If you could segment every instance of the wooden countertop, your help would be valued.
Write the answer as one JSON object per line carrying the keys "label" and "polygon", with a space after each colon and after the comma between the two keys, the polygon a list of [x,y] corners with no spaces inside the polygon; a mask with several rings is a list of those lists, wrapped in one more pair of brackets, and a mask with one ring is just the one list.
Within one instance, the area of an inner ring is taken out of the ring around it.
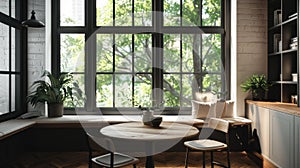
{"label": "wooden countertop", "polygon": [[258,106],[266,108],[283,112],[288,114],[295,115],[300,117],[300,108],[295,104],[288,103],[274,102],[260,101],[246,100],[246,103],[250,104],[254,104]]}

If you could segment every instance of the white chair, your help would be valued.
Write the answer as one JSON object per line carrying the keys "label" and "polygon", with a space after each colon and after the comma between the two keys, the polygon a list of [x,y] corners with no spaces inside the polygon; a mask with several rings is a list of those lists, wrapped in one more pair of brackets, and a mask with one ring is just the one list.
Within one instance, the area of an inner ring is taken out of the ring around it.
{"label": "white chair", "polygon": [[[213,166],[216,165],[223,167],[230,167],[230,163],[229,148],[227,144],[229,144],[229,134],[228,136],[229,128],[229,122],[221,119],[215,118],[210,118],[208,124],[208,128],[211,129],[223,132],[225,135],[226,143],[220,142],[215,140],[207,139],[202,139],[189,141],[183,142],[186,147],[186,152],[185,167],[187,168],[188,166],[188,162],[189,152],[190,150],[194,150],[203,152],[203,167],[205,167],[205,154],[206,152],[210,152],[211,156],[211,167],[215,167]],[[213,153],[219,151],[227,151],[227,166],[219,162],[214,161],[213,157]]]}
{"label": "white chair", "polygon": [[[87,134],[87,138],[89,153],[89,168],[92,168],[94,164],[95,165],[108,168],[116,168],[131,165],[135,168],[137,163],[139,162],[139,159],[132,157],[128,155],[116,152],[115,153],[115,148],[113,143],[111,139],[103,137],[99,137],[93,136],[88,133]],[[93,157],[93,152],[103,150],[104,148],[109,151],[109,153],[102,155]],[[103,145],[106,147],[101,147],[101,145]]]}

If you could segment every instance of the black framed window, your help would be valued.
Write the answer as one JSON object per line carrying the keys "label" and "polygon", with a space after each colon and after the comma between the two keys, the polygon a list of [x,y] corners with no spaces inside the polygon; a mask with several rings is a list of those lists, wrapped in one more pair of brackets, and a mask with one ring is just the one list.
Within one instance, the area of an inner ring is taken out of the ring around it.
{"label": "black framed window", "polygon": [[27,8],[22,6],[27,3],[20,0],[3,0],[0,6],[0,37],[1,41],[0,50],[0,113],[0,121],[6,120],[14,117],[22,113],[26,113],[26,92],[27,88],[26,79],[26,64],[27,53],[26,44],[27,40],[26,29],[23,28],[19,20],[21,20],[27,15],[23,13]]}
{"label": "black framed window", "polygon": [[[215,93],[222,99],[229,99],[229,62],[230,58],[229,51],[230,0],[202,0],[198,1],[186,0],[165,0],[160,2],[153,0],[136,0],[122,1],[108,0],[104,1],[100,0],[75,0],[71,1],[61,0],[57,2],[52,1],[53,11],[52,24],[52,48],[58,57],[52,57],[52,68],[55,74],[72,72],[78,80],[87,97],[85,107],[91,111],[98,109],[132,108],[140,105],[144,107],[156,106],[163,102],[165,107],[170,109],[192,107],[190,102],[194,91],[211,91]],[[68,102],[65,107],[70,107]]]}

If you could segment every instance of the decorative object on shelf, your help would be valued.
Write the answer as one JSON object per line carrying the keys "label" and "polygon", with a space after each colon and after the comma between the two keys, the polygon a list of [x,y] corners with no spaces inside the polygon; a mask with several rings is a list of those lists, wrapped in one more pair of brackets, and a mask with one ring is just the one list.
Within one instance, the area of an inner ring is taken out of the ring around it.
{"label": "decorative object on shelf", "polygon": [[272,52],[276,52],[280,51],[279,46],[280,44],[279,43],[281,40],[281,35],[279,34],[274,34],[273,37],[274,46],[273,50],[275,50]]}
{"label": "decorative object on shelf", "polygon": [[282,21],[282,16],[281,9],[276,9],[278,10],[274,10],[274,26],[275,26],[281,23]]}
{"label": "decorative object on shelf", "polygon": [[35,90],[30,93],[27,97],[27,102],[29,102],[34,107],[39,103],[43,103],[47,102],[48,106],[48,117],[61,117],[63,114],[63,105],[64,101],[68,98],[72,98],[72,102],[73,104],[75,100],[74,98],[75,96],[81,98],[82,98],[82,92],[78,84],[73,78],[73,77],[70,73],[66,74],[62,74],[58,77],[57,78],[49,72],[45,71],[42,77],[46,77],[50,80],[48,82],[44,80],[39,80],[34,82],[31,87],[35,87]]}
{"label": "decorative object on shelf", "polygon": [[254,100],[265,100],[265,95],[269,88],[272,84],[268,81],[267,80],[264,74],[258,75],[255,74],[253,75],[240,85],[240,86],[244,92],[252,91],[251,92],[253,101]]}
{"label": "decorative object on shelf", "polygon": [[282,41],[281,39],[278,43],[278,51],[281,52],[282,50]]}
{"label": "decorative object on shelf", "polygon": [[298,37],[293,37],[295,38],[291,38],[290,48],[293,49],[295,49],[296,50],[298,46]]}
{"label": "decorative object on shelf", "polygon": [[297,95],[291,95],[291,103],[296,104],[297,104]]}
{"label": "decorative object on shelf", "polygon": [[297,82],[298,80],[297,81],[298,77],[298,75],[299,74],[295,73],[290,74],[292,75],[292,80],[293,82]]}
{"label": "decorative object on shelf", "polygon": [[31,18],[22,22],[23,25],[27,27],[33,27],[38,28],[45,27],[45,24],[41,21],[36,19],[35,14],[34,8],[35,2],[34,0],[33,3],[33,10],[31,12]]}

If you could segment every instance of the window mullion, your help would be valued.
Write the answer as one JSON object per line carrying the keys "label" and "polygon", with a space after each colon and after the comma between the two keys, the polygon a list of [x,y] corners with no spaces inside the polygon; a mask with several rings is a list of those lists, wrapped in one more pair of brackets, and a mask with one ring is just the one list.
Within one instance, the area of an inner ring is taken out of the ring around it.
{"label": "window mullion", "polygon": [[96,111],[96,64],[97,60],[96,53],[97,48],[96,50],[97,35],[93,33],[93,28],[96,24],[94,20],[96,17],[93,15],[97,14],[93,8],[95,8],[96,1],[85,0],[85,23],[84,27],[85,35],[85,42],[86,40],[85,47],[85,72],[84,76],[85,80],[85,91],[87,99],[85,106],[86,106],[87,111]]}
{"label": "window mullion", "polygon": [[154,28],[154,32],[152,35],[153,38],[152,43],[153,52],[152,57],[152,99],[154,104],[151,105],[155,106],[158,102],[159,103],[163,101],[163,35],[161,32],[163,25],[163,1],[154,1],[153,3],[154,19],[153,17],[154,22],[153,24]]}
{"label": "window mullion", "polygon": [[87,99],[86,106],[87,111],[95,111],[96,109],[96,60],[96,36],[89,36],[91,37],[86,37],[85,52],[85,87],[85,91]]}
{"label": "window mullion", "polygon": [[132,105],[134,108],[135,104],[135,96],[134,92],[135,88],[135,67],[134,69],[135,62],[134,55],[135,57],[134,53],[135,51],[135,47],[134,40],[135,42],[134,34],[132,34],[132,44],[131,42],[132,46],[132,55],[131,53],[132,61],[132,72],[131,70],[132,74]]}
{"label": "window mullion", "polygon": [[135,20],[135,14],[134,10],[135,6],[135,2],[136,1],[132,0],[132,26],[135,26],[135,22],[134,24]]}
{"label": "window mullion", "polygon": [[200,5],[199,3],[200,8],[199,11],[199,16],[200,18],[199,17],[200,23],[201,28],[203,26],[202,21],[202,14],[203,4],[203,0],[201,0],[199,1]]}
{"label": "window mullion", "polygon": [[116,44],[115,44],[116,42],[115,37],[116,39],[115,34],[113,34],[113,107],[115,107],[115,103],[116,99],[115,97],[116,95],[116,91],[115,86],[116,82],[115,77],[116,79],[115,73],[116,75],[115,71],[116,73],[115,68],[116,62],[115,60],[116,56],[115,51],[116,53]]}
{"label": "window mullion", "polygon": [[183,41],[183,37],[181,33],[180,36],[180,96],[179,98],[180,102],[180,106],[182,106],[182,101],[181,101],[183,97],[183,90],[182,92],[183,86],[183,80],[182,82],[183,78],[183,66],[182,68],[183,60],[183,47],[182,43]]}

